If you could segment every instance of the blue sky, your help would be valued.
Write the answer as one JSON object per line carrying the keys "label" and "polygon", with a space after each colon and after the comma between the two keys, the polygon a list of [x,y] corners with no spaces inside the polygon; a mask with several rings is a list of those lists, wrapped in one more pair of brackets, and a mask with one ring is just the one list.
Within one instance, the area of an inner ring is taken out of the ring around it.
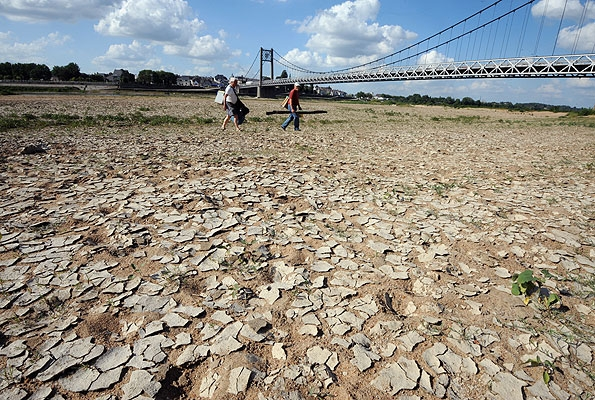
{"label": "blue sky", "polygon": [[[231,0],[223,2],[203,0],[0,0],[0,62],[24,63],[31,62],[60,67],[74,61],[84,73],[109,72],[121,67],[135,74],[144,69],[163,70],[182,75],[255,75],[258,62],[250,69],[261,47],[274,50],[292,63],[317,71],[328,71],[356,65],[379,58],[410,45],[458,22],[492,3],[488,0]],[[464,80],[368,83],[332,85],[350,93],[361,91],[399,95],[421,94],[433,96],[470,97],[487,101],[538,102],[585,107],[595,106],[595,79],[476,79]],[[595,0],[537,0],[533,6],[527,23],[540,26],[541,42],[550,47],[542,50],[545,54],[533,54],[539,42],[530,38],[521,55],[550,55],[558,28],[562,28],[556,47],[556,54],[568,54],[573,50],[588,53],[595,52]],[[502,9],[521,4],[523,0],[504,0]],[[433,57],[448,59],[447,55],[436,52]],[[524,32],[513,32],[511,42]],[[275,65],[275,76],[283,68]],[[560,24],[562,12],[565,17]]]}

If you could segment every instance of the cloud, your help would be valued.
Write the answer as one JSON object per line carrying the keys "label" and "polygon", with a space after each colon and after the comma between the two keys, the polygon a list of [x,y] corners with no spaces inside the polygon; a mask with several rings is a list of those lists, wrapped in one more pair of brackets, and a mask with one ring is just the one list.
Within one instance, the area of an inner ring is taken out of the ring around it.
{"label": "cloud", "polygon": [[210,35],[194,38],[191,42],[184,46],[174,45],[164,45],[163,49],[165,54],[201,59],[223,59],[227,58],[232,54],[224,39],[214,37]]}
{"label": "cloud", "polygon": [[18,42],[18,39],[14,38],[12,32],[0,32],[0,52],[3,56],[4,61],[24,63],[30,62],[37,63],[46,63],[45,53],[48,49],[61,46],[71,40],[70,36],[58,34],[57,32],[51,33],[46,36],[27,43]]}
{"label": "cloud", "polygon": [[557,41],[557,46],[573,51],[583,51],[591,53],[595,48],[595,1],[589,0],[583,5],[580,0],[540,0],[531,8],[532,16],[539,18],[543,16],[551,19],[558,20],[564,16],[564,21],[573,21],[577,24],[571,26],[567,26],[560,30]]}
{"label": "cloud", "polygon": [[420,56],[418,60],[418,64],[436,64],[449,62],[453,62],[455,58],[450,58],[443,54],[436,51],[436,50],[432,50]]}
{"label": "cloud", "polygon": [[96,31],[104,35],[113,36],[131,37],[137,39],[143,39],[160,42],[184,44],[189,42],[204,25],[204,22],[194,18],[194,12],[187,2],[182,0],[124,0],[121,5],[102,18],[94,27]]}
{"label": "cloud", "polygon": [[161,60],[155,55],[154,45],[144,45],[138,41],[134,40],[131,44],[114,44],[110,46],[105,54],[93,59],[93,64],[98,66],[100,70],[110,70],[116,68],[121,68],[134,71],[139,70],[156,68],[161,64]]}
{"label": "cloud", "polygon": [[537,86],[536,93],[540,94],[544,96],[544,98],[557,97],[555,98],[560,97],[560,96],[563,92],[563,90],[554,82],[551,83],[543,84],[538,87]]}
{"label": "cloud", "polygon": [[572,79],[568,80],[568,86],[571,87],[579,89],[588,89],[592,90],[595,89],[595,79],[591,78],[580,78],[578,79]]}
{"label": "cloud", "polygon": [[72,22],[84,19],[97,19],[104,15],[113,7],[118,5],[123,0],[15,0],[2,0],[0,3],[0,14],[12,20],[30,22],[59,20]]}
{"label": "cloud", "polygon": [[[108,36],[132,37],[136,40],[144,40],[163,46],[163,52],[167,55],[178,56],[192,59],[197,62],[204,62],[216,60],[225,60],[234,54],[224,40],[226,33],[221,30],[218,38],[211,35],[200,36],[198,32],[205,28],[205,23],[196,18],[193,10],[185,0],[124,0],[119,8],[115,9],[99,21],[95,26],[95,31]],[[110,56],[108,52],[104,57]]]}
{"label": "cloud", "polygon": [[[285,58],[296,63],[309,59],[317,65],[325,68],[357,64],[372,61],[395,51],[398,46],[405,42],[416,38],[417,34],[406,30],[397,25],[380,25],[375,21],[380,9],[380,0],[355,0],[344,2],[321,11],[298,24],[297,32],[310,35],[306,45],[310,53],[293,50]],[[296,24],[293,20],[287,24]]]}
{"label": "cloud", "polygon": [[595,1],[589,0],[583,5],[580,0],[540,0],[531,8],[531,12],[534,17],[540,18],[544,16],[551,19],[555,19],[559,20],[563,14],[565,19],[570,19],[579,20],[584,17],[588,19],[592,19],[595,18]]}
{"label": "cloud", "polygon": [[560,31],[558,36],[557,45],[566,49],[571,49],[574,51],[583,51],[591,54],[595,49],[595,22],[592,22],[580,28],[573,26],[564,28]]}

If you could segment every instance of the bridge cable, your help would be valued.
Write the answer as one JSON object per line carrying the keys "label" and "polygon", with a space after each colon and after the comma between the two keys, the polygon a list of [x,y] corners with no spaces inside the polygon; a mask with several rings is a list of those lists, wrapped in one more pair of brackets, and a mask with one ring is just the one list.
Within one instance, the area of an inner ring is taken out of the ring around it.
{"label": "bridge cable", "polygon": [[[476,58],[474,57],[478,34],[476,33],[474,36],[473,45],[471,55],[472,58]],[[478,21],[478,25],[480,24],[481,20],[481,15],[480,13]],[[483,34],[484,30],[482,28],[481,32],[483,36]]]}
{"label": "bridge cable", "polygon": [[[488,37],[485,48],[484,58],[488,58],[488,48],[490,44],[491,43],[495,43],[495,38],[493,42],[492,41],[492,33],[493,25],[490,25],[490,28],[488,33]],[[495,8],[492,15],[492,18],[494,18],[496,9],[495,11]],[[496,26],[496,33],[497,31],[497,30],[499,22],[498,22]],[[493,50],[493,45],[492,47],[492,52]],[[494,38],[496,37],[498,36],[494,36]]]}
{"label": "bridge cable", "polygon": [[583,10],[579,24],[577,26],[577,34],[573,45],[572,52],[574,54],[578,45],[583,26],[586,14],[589,7],[590,3],[591,2],[587,1]]}
{"label": "bridge cable", "polygon": [[250,77],[248,76],[260,54],[261,53],[257,53],[257,55],[253,61],[252,64],[248,70],[245,75],[248,79]]}
{"label": "bridge cable", "polygon": [[[507,13],[489,21],[480,26],[473,29],[457,36],[444,43],[435,46],[430,48],[430,50],[434,50],[451,42],[472,34],[478,30],[483,28],[503,18],[515,13],[519,10],[536,1],[537,0],[531,0],[526,3],[508,12]],[[405,61],[411,58],[421,55],[423,53],[418,53],[396,61],[395,63],[402,61]],[[509,42],[511,31],[509,28],[508,33],[508,38],[505,42]],[[372,62],[367,63],[361,65],[363,66],[371,64]],[[343,72],[350,69],[345,69]],[[388,63],[384,65],[389,65]],[[398,54],[398,52],[394,54]]]}
{"label": "bridge cable", "polygon": [[[325,74],[361,70],[374,64],[376,64],[400,54],[402,58],[383,64],[374,68],[379,68],[400,63],[421,55],[422,53],[419,49],[420,45],[462,24],[465,25],[467,21],[502,2],[504,0],[498,0],[485,8],[439,32],[398,51],[375,60],[351,67],[324,72],[308,70],[289,61],[282,56],[276,50],[275,53],[279,58],[274,60],[285,66],[292,66],[296,71],[313,74]],[[472,29],[446,41],[432,47],[428,47],[427,51],[436,49],[449,44],[464,37],[469,36],[478,30],[496,22],[499,24],[500,20],[511,15],[513,19],[516,12],[524,8],[538,0],[528,0],[528,1],[498,17],[491,20],[478,27]],[[507,26],[505,34],[508,38],[503,41],[501,52],[504,51],[504,45],[509,42],[512,28],[512,23],[507,19]],[[417,52],[411,56],[409,52],[417,47]],[[407,51],[407,57],[402,56]],[[286,64],[280,61],[283,60]]]}
{"label": "bridge cable", "polygon": [[549,3],[549,0],[546,0],[545,4],[544,9],[540,23],[540,27],[539,28],[535,46],[534,55],[537,55],[540,40],[543,29],[543,27],[546,16]]}
{"label": "bridge cable", "polygon": [[[510,41],[510,36],[512,28],[512,21],[508,19],[507,18],[504,34],[505,40],[502,41],[502,44],[500,52],[500,56],[502,59],[507,52],[508,46],[507,46]],[[512,0],[511,0],[511,4],[512,4]]]}
{"label": "bridge cable", "polygon": [[[375,60],[352,67],[326,72],[313,72],[320,74],[344,72],[371,65],[371,64],[382,61],[399,54],[417,47],[421,44],[434,38],[445,32],[458,26],[475,17],[481,13],[499,4],[505,0],[498,0],[491,4],[481,10],[466,18],[437,33],[415,43],[405,48]],[[412,56],[408,56],[397,61],[385,64],[386,65],[391,65],[401,61],[406,60],[421,54],[418,49],[417,53]],[[524,7],[538,0],[530,0],[518,7],[514,11]],[[503,15],[503,18],[512,12],[510,12]],[[439,47],[435,45],[432,49]],[[465,35],[460,35],[457,37],[461,37]]]}
{"label": "bridge cable", "polygon": [[[512,14],[514,15],[517,11],[536,1],[537,0],[531,0],[526,3],[514,9],[503,15],[469,31],[461,34],[455,37],[444,43],[439,44],[428,49],[433,50],[445,45],[449,43],[470,35],[474,33],[478,30],[497,21],[502,18],[506,17]],[[418,51],[418,53],[402,58],[396,61],[389,64],[384,64],[383,66],[393,65],[399,62],[406,61],[412,58],[422,55],[423,53]],[[354,67],[341,70],[333,71],[336,72],[342,72],[351,70],[357,68],[370,65],[373,63],[387,58],[388,56],[386,57]],[[502,43],[506,43],[509,41],[511,33],[511,29],[508,29],[508,39]],[[403,52],[403,50],[393,54],[394,55]],[[410,48],[414,47],[416,45],[412,45],[408,47]],[[425,42],[421,41],[417,44]],[[509,28],[512,28],[510,25]]]}
{"label": "bridge cable", "polygon": [[555,52],[557,44],[561,29],[562,25],[564,19],[567,6],[568,2],[568,0],[566,0],[564,4],[564,6],[557,32],[553,47],[552,53],[552,57],[555,53]]}
{"label": "bridge cable", "polygon": [[488,41],[492,43],[492,47],[490,51],[490,53],[487,52],[487,46],[486,49],[486,54],[485,58],[488,58],[488,54],[495,54],[494,53],[494,48],[496,44],[496,39],[498,36],[498,32],[500,25],[500,20],[498,19],[495,30],[494,34],[494,38],[495,39]]}
{"label": "bridge cable", "polygon": [[518,44],[516,56],[519,57],[521,56],[522,46],[523,46],[526,32],[530,13],[530,9],[531,8],[527,7],[526,12],[526,14],[522,24],[521,31],[521,36],[519,41]]}

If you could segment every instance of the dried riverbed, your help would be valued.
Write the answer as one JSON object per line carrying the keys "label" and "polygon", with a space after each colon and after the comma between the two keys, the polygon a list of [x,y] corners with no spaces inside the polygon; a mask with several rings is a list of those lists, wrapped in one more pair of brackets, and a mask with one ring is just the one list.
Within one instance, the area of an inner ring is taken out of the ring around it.
{"label": "dried riverbed", "polygon": [[[5,124],[0,137],[0,398],[18,399],[299,399],[322,398],[347,399],[589,399],[594,392],[595,310],[595,120],[562,114],[359,104],[303,100],[304,109],[328,111],[303,117],[301,133],[279,129],[284,116],[265,113],[279,108],[279,100],[244,99],[251,111],[241,133],[219,128],[224,114],[210,96],[26,95],[0,97],[0,115]],[[528,305],[511,293],[512,275],[529,269],[543,281],[542,289],[562,299],[548,308],[534,296]],[[552,379],[546,384],[542,374],[549,371]]]}

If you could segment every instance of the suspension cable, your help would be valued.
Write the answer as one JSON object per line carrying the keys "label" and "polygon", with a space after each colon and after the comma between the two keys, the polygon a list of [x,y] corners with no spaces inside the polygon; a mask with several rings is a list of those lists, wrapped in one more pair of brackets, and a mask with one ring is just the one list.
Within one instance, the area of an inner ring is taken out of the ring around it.
{"label": "suspension cable", "polygon": [[[538,0],[529,0],[513,9],[474,28],[453,38],[452,33],[453,29],[461,25],[465,26],[468,21],[494,7],[505,0],[498,0],[483,9],[443,30],[393,53],[375,60],[351,67],[323,72],[310,70],[299,66],[287,60],[276,51],[274,51],[278,58],[274,60],[301,73],[314,74],[321,74],[338,73],[368,68],[374,64],[380,64],[373,69],[376,69],[393,65],[418,57],[424,53],[450,44],[464,37],[469,36],[486,27],[495,23],[500,24],[500,20],[514,15],[520,10],[532,4]],[[428,46],[424,51],[420,50],[420,45],[451,30],[451,38],[443,43],[440,43],[432,47]],[[511,18],[507,18],[507,20],[505,36],[509,36],[503,42],[503,51],[505,43],[509,42],[512,28],[512,23],[509,24]],[[523,22],[523,37],[525,33],[527,22]],[[385,61],[390,59],[390,63]],[[511,8],[513,1],[511,0]],[[409,53],[413,50],[413,54]]]}
{"label": "suspension cable", "polygon": [[574,44],[573,43],[572,53],[575,53],[578,45],[583,26],[587,11],[589,7],[590,2],[588,1],[587,1],[583,10],[580,21],[577,26],[577,33]]}
{"label": "suspension cable", "polygon": [[521,54],[522,47],[524,40],[527,28],[530,13],[530,9],[527,7],[525,14],[525,18],[523,19],[523,23],[521,29],[521,35],[520,39],[518,43],[516,56],[519,57]]}
{"label": "suspension cable", "polygon": [[568,0],[566,0],[564,4],[563,12],[562,13],[559,24],[556,36],[553,47],[552,54],[553,56],[555,53],[555,52],[557,44],[561,29],[562,25],[564,19],[567,6],[568,2]]}
{"label": "suspension cable", "polygon": [[253,61],[252,64],[248,70],[245,75],[248,79],[249,78],[249,74],[252,69],[252,68],[256,62],[257,58],[258,59],[260,55],[260,53],[257,53],[257,55]]}
{"label": "suspension cable", "polygon": [[537,55],[538,49],[539,44],[543,28],[543,27],[547,12],[549,3],[549,0],[546,0],[543,13],[541,19],[535,46],[534,55]]}

